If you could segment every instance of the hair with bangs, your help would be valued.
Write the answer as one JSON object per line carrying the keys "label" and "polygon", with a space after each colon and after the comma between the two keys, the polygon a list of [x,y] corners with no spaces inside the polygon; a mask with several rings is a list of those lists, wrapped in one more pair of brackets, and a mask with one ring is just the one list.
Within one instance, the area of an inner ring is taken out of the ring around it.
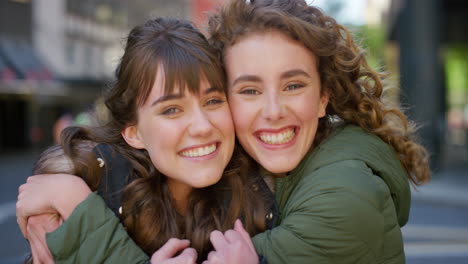
{"label": "hair with bangs", "polygon": [[136,107],[143,105],[149,96],[155,81],[157,72],[164,73],[164,94],[171,94],[176,88],[182,93],[187,91],[198,95],[200,82],[204,79],[214,88],[225,91],[225,76],[216,52],[207,42],[202,34],[188,22],[181,24],[176,20],[169,21],[166,17],[167,26],[160,23],[163,19],[150,20],[143,26],[134,28],[130,33],[124,55],[116,72],[117,81],[116,86],[122,86],[121,94],[130,93],[137,93]]}
{"label": "hair with bangs", "polygon": [[105,103],[110,113],[109,121],[101,127],[89,128],[80,128],[74,134],[77,139],[109,144],[117,151],[126,157],[132,166],[131,182],[124,190],[122,200],[123,211],[121,219],[128,233],[145,252],[150,255],[157,250],[172,237],[191,240],[191,247],[197,249],[199,260],[205,259],[212,246],[209,240],[210,232],[214,230],[224,231],[230,229],[238,218],[242,219],[247,230],[251,235],[264,230],[266,226],[265,219],[266,206],[262,195],[250,188],[256,178],[248,176],[250,161],[239,147],[235,148],[233,156],[218,183],[209,187],[193,190],[189,197],[186,215],[182,216],[176,211],[176,207],[166,182],[166,176],[156,170],[146,150],[135,149],[129,146],[120,134],[128,126],[136,124],[138,108],[146,102],[153,87],[157,72],[164,72],[164,92],[168,94],[173,93],[176,88],[180,93],[187,92],[198,94],[201,81],[206,80],[211,86],[225,92],[225,77],[217,51],[210,46],[206,39],[191,23],[181,20],[166,18],[158,18],[136,27],[129,34],[124,54],[116,71],[116,81],[107,94]]}
{"label": "hair with bangs", "polygon": [[385,74],[380,73],[370,67],[367,62],[363,51],[354,41],[350,32],[332,18],[326,15],[318,8],[309,5],[303,0],[233,0],[226,4],[220,11],[209,18],[210,43],[223,55],[228,48],[251,34],[261,34],[269,30],[276,30],[299,42],[318,58],[318,69],[321,81],[322,93],[326,93],[329,97],[325,118],[320,119],[314,143],[314,147],[328,136],[335,126],[337,122],[357,125],[367,131],[375,134],[394,148],[411,181],[417,185],[430,180],[429,158],[426,149],[415,141],[415,125],[407,119],[400,109],[387,103],[384,92],[384,81]]}
{"label": "hair with bangs", "polygon": [[[138,80],[140,90],[138,93],[137,106],[143,105],[146,101],[151,91],[156,77],[155,73],[159,72],[164,74],[164,95],[171,94],[176,89],[183,94],[188,91],[189,93],[198,94],[200,82],[205,79],[211,86],[225,93],[225,78],[221,66],[217,58],[213,56],[213,51],[211,47],[202,42],[203,39],[195,39],[200,43],[189,43],[187,38],[182,38],[181,32],[168,32],[166,36],[160,36],[153,41],[148,45],[132,51],[127,55],[133,57],[133,61],[139,62],[134,69],[135,80]],[[202,47],[204,50],[192,48],[194,44],[198,47]],[[141,59],[137,58],[141,55]]]}

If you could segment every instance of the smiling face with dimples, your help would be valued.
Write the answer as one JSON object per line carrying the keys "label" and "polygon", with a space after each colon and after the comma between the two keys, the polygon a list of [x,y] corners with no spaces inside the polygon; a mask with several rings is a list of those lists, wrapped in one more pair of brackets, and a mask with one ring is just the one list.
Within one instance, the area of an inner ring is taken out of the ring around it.
{"label": "smiling face with dimples", "polygon": [[128,144],[135,148],[147,150],[155,168],[167,177],[170,190],[176,200],[181,201],[185,200],[193,188],[201,188],[215,184],[220,180],[224,170],[232,156],[235,138],[231,115],[225,94],[221,87],[213,87],[202,77],[198,94],[194,94],[187,89],[182,92],[177,87],[167,94],[164,90],[164,74],[160,66],[154,84],[148,98],[144,104],[138,108],[138,124],[127,127],[122,134]]}
{"label": "smiling face with dimples", "polygon": [[246,151],[263,167],[268,171],[275,174],[282,174],[293,170],[305,156],[311,147],[316,133],[319,118],[324,116],[329,97],[321,94],[321,86],[317,59],[315,55],[301,44],[278,31],[273,30],[261,33],[254,32],[242,37],[231,46],[226,49],[225,58],[229,90],[229,100],[238,139]]}

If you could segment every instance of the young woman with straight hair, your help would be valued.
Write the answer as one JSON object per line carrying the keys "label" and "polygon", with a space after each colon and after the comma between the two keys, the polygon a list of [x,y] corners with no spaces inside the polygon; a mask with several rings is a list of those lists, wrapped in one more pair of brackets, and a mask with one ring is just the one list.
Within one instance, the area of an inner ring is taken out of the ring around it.
{"label": "young woman with straight hair", "polygon": [[[41,175],[30,177],[27,183],[20,187],[17,206],[18,220],[24,235],[28,237],[26,220],[28,216],[44,213],[58,213],[65,221],[59,229],[47,236],[47,243],[56,262],[97,263],[108,261],[114,263],[125,263],[146,261],[144,252],[151,255],[156,251],[153,257],[157,262],[181,260],[178,251],[191,246],[190,256],[203,260],[211,249],[210,232],[217,229],[226,230],[232,227],[237,219],[241,219],[251,235],[264,230],[267,224],[265,216],[273,199],[266,201],[269,190],[259,175],[250,173],[249,160],[235,144],[234,130],[225,92],[225,77],[216,52],[201,33],[188,22],[175,19],[159,18],[137,27],[130,32],[124,54],[116,73],[117,80],[107,96],[106,103],[111,115],[109,122],[102,127],[88,128],[71,128],[75,132],[72,136],[65,133],[62,148],[71,150],[67,154],[74,154],[73,145],[81,140],[105,144],[128,161],[128,174],[115,171],[105,179],[86,171],[79,174],[89,182],[106,184],[108,178],[122,188],[113,188],[112,194],[121,192],[121,213],[117,213],[126,231],[141,249],[142,258],[138,258],[124,250],[128,245],[135,246],[124,231],[120,234],[114,230],[124,230],[114,214],[107,212],[101,198],[95,193],[90,192],[97,187],[93,183],[90,188],[80,178],[67,175]],[[72,155],[68,158],[74,163],[81,155]],[[109,251],[117,251],[126,256],[112,256]],[[79,216],[81,210],[88,214]],[[175,240],[170,238],[185,239],[189,241]]]}

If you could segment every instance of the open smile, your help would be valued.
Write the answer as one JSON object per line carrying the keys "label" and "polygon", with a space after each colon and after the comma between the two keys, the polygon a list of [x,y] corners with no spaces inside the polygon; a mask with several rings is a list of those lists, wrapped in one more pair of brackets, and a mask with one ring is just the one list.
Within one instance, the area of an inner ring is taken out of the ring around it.
{"label": "open smile", "polygon": [[201,157],[207,156],[213,153],[218,149],[219,143],[214,142],[216,143],[205,144],[205,145],[187,148],[179,152],[179,155],[186,157],[192,158]]}
{"label": "open smile", "polygon": [[262,142],[269,145],[285,145],[292,142],[294,139],[296,135],[297,127],[293,126],[288,127],[277,130],[262,130],[255,133],[258,139]]}

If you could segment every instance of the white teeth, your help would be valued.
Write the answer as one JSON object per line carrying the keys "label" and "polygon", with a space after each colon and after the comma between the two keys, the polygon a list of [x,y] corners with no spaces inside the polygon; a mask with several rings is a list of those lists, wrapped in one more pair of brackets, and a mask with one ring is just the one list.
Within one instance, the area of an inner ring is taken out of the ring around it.
{"label": "white teeth", "polygon": [[268,144],[283,144],[288,142],[294,138],[295,134],[294,129],[291,128],[284,131],[280,133],[274,133],[276,134],[270,133],[261,133],[259,136],[262,141]]}
{"label": "white teeth", "polygon": [[182,156],[189,157],[198,157],[207,155],[212,153],[217,149],[216,144],[212,144],[204,147],[201,147],[184,151],[180,153]]}

